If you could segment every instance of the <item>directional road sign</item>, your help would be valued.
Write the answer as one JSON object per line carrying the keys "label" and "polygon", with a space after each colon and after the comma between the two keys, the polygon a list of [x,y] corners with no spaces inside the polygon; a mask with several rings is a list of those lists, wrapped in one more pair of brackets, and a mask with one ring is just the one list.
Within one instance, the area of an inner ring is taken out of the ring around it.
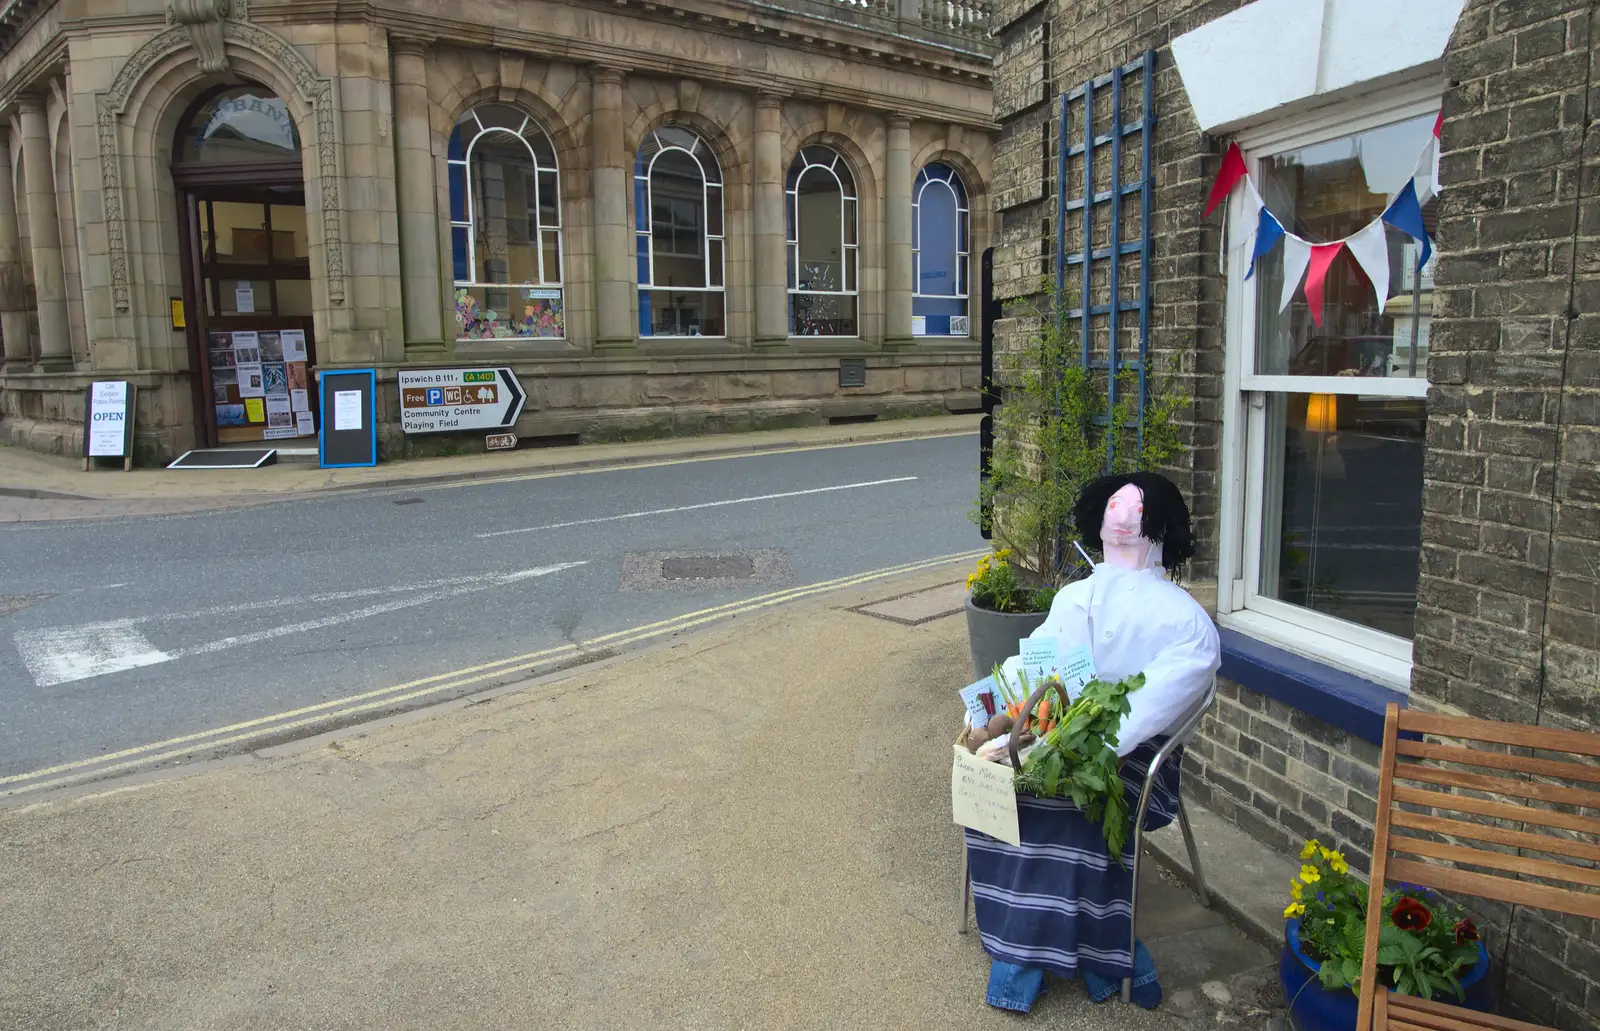
{"label": "directional road sign", "polygon": [[491,367],[403,371],[398,373],[403,432],[417,434],[459,431],[505,430],[514,426],[525,402],[525,393],[510,367]]}

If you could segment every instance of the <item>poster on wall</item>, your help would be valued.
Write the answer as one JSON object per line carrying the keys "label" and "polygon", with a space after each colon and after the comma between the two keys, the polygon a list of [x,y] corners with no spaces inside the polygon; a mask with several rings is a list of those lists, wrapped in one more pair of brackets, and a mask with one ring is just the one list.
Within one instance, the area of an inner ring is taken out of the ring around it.
{"label": "poster on wall", "polygon": [[244,404],[240,404],[216,405],[216,423],[218,427],[235,427],[247,425],[247,418]]}
{"label": "poster on wall", "polygon": [[259,335],[259,344],[263,362],[278,362],[283,360],[284,356],[280,333],[273,331],[261,331]]}
{"label": "poster on wall", "polygon": [[268,396],[278,396],[287,397],[289,390],[286,368],[282,362],[262,364],[264,393]]}
{"label": "poster on wall", "polygon": [[255,312],[255,299],[252,282],[245,280],[240,280],[235,287],[236,312],[240,314],[251,314]]}
{"label": "poster on wall", "polygon": [[296,430],[298,435],[305,436],[315,435],[316,431],[314,420],[309,411],[297,411],[295,415],[296,419]]}
{"label": "poster on wall", "polygon": [[256,331],[241,331],[232,333],[232,348],[235,353],[236,365],[260,363],[259,335]]}
{"label": "poster on wall", "polygon": [[259,398],[265,396],[263,366],[259,363],[245,363],[241,362],[237,370],[239,391],[242,397],[249,398]]}
{"label": "poster on wall", "polygon": [[270,396],[265,399],[267,425],[271,428],[280,428],[293,427],[293,418],[289,400],[286,396],[278,397]]}
{"label": "poster on wall", "polygon": [[284,330],[279,333],[283,359],[289,362],[308,362],[308,357],[305,334],[304,330]]}
{"label": "poster on wall", "polygon": [[290,362],[286,365],[288,386],[292,390],[305,390],[307,386],[307,375],[306,364],[299,362]]}
{"label": "poster on wall", "polygon": [[360,391],[337,391],[334,395],[334,406],[333,429],[338,431],[362,430],[362,396]]}
{"label": "poster on wall", "polygon": [[298,388],[291,388],[289,393],[291,404],[291,409],[296,412],[309,412],[309,394],[306,389]]}
{"label": "poster on wall", "polygon": [[242,407],[249,423],[258,424],[265,422],[264,400],[260,398],[246,398]]}

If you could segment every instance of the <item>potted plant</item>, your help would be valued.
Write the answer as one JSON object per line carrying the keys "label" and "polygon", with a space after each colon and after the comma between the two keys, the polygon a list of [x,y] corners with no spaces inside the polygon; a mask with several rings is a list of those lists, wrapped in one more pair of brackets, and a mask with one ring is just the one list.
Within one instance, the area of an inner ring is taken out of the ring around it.
{"label": "potted plant", "polygon": [[1108,372],[1085,366],[1082,350],[1068,320],[1056,317],[1070,308],[1047,282],[1041,285],[1045,309],[1026,301],[1010,313],[1015,325],[1033,328],[1011,335],[1018,345],[996,351],[993,390],[1001,396],[993,416],[994,441],[973,519],[988,530],[996,549],[969,579],[967,615],[975,675],[986,676],[996,663],[1018,653],[1017,642],[1042,624],[1057,589],[1089,572],[1077,551],[1072,511],[1081,490],[1100,475],[1162,468],[1184,453],[1176,417],[1189,400],[1154,375],[1147,376],[1147,398],[1140,411],[1138,372],[1126,369],[1117,374],[1115,401],[1109,396]]}
{"label": "potted plant", "polygon": [[[1291,901],[1285,910],[1286,940],[1280,961],[1280,981],[1293,1027],[1299,1031],[1354,1031],[1358,1014],[1359,984],[1366,931],[1368,885],[1350,872],[1344,856],[1311,839],[1301,852],[1303,867],[1290,888]],[[1403,886],[1385,890],[1379,944],[1378,977],[1388,989],[1488,1012],[1493,1006],[1486,978],[1489,962],[1476,927],[1460,907],[1428,889]]]}
{"label": "potted plant", "polygon": [[1057,590],[1052,584],[1030,586],[1024,583],[1015,566],[1010,563],[1011,549],[1002,548],[979,559],[976,569],[967,579],[966,617],[975,678],[979,680],[1019,651],[1019,642],[1043,624]]}

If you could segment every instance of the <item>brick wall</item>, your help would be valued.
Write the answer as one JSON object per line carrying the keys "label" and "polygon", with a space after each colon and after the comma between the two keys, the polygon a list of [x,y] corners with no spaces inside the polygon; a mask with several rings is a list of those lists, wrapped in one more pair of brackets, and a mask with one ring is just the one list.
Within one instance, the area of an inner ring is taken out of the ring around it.
{"label": "brick wall", "polygon": [[[1431,330],[1429,421],[1413,703],[1486,717],[1594,729],[1600,694],[1600,215],[1600,140],[1586,128],[1596,114],[1593,3],[1576,0],[1467,0],[1448,52],[1434,320]],[[1005,4],[996,92],[1007,97],[996,174],[1029,186],[1006,197],[997,270],[1006,265],[1007,297],[1029,292],[1054,262],[1054,96],[1153,48],[1157,50],[1152,350],[1195,398],[1188,429],[1191,451],[1177,477],[1191,500],[1202,544],[1195,577],[1215,575],[1224,281],[1218,266],[1220,219],[1199,217],[1222,143],[1200,135],[1166,46],[1173,37],[1244,5],[1240,0],[1153,2],[1149,0]],[[1377,747],[1269,698],[1224,681],[1218,705],[1186,759],[1186,791],[1267,844],[1292,852],[1307,835],[1338,843],[1365,870],[1375,810]],[[1491,925],[1507,1010],[1552,1027],[1591,1028],[1600,1020],[1600,950],[1593,925],[1490,904],[1481,908]]]}
{"label": "brick wall", "polygon": [[[1467,3],[1448,54],[1441,197],[1434,322],[1431,329],[1429,446],[1425,474],[1423,545],[1413,684],[1414,701],[1492,718],[1593,730],[1600,696],[1600,624],[1595,616],[1600,563],[1600,183],[1600,142],[1587,127],[1594,114],[1594,3],[1560,0],[1489,3]],[[1533,1020],[1562,1028],[1594,1027],[1600,1015],[1600,957],[1592,921],[1550,919],[1527,909],[1496,914],[1512,931],[1499,940],[1511,967],[1506,1000]]]}

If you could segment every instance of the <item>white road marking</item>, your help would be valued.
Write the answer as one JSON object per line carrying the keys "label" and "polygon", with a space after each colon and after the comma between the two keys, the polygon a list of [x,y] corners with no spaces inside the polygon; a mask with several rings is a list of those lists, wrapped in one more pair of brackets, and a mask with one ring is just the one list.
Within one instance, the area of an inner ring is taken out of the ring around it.
{"label": "white road marking", "polygon": [[229,637],[168,653],[155,648],[134,626],[135,620],[129,619],[73,627],[18,631],[14,642],[39,687],[49,687],[125,670],[224,650],[365,619],[382,614],[542,576],[588,564],[579,561],[484,576],[429,582],[450,585],[409,597],[319,618]]}
{"label": "white road marking", "polygon": [[907,476],[803,490],[786,492],[629,513],[549,524],[539,526],[489,532],[477,534],[477,538],[489,538],[498,536],[564,528],[719,507],[899,483],[914,481],[919,477]]}
{"label": "white road marking", "polygon": [[39,686],[46,687],[168,661],[172,656],[157,649],[127,620],[74,627],[18,631],[15,642],[22,659]]}
{"label": "white road marking", "polygon": [[134,617],[132,623],[145,623],[239,614],[265,609],[278,608],[347,600],[408,592],[469,585],[497,586],[506,574],[483,574],[413,582],[387,586],[275,598],[205,608],[199,610]]}

